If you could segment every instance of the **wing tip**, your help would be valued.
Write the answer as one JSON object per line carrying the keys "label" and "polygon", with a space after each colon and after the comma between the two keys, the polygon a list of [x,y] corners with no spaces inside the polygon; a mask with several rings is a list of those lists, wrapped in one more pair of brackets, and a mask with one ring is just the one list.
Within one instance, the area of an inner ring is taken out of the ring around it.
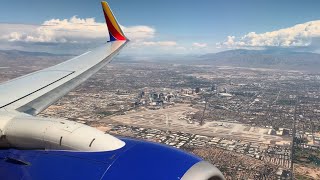
{"label": "wing tip", "polygon": [[122,30],[113,13],[109,5],[106,1],[102,1],[101,3],[103,10],[104,15],[109,32],[110,40],[111,41],[121,41],[125,40],[128,41],[127,37],[125,35]]}

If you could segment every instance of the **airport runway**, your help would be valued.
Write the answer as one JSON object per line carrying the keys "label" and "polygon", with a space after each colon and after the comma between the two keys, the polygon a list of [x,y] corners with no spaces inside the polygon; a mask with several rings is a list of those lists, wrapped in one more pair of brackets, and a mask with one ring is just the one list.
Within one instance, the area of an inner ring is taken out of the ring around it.
{"label": "airport runway", "polygon": [[271,144],[272,142],[285,143],[290,143],[290,139],[284,137],[272,135],[268,135],[267,133],[269,129],[266,128],[252,127],[243,124],[235,123],[220,122],[218,121],[210,122],[206,122],[202,127],[197,124],[190,124],[185,120],[181,119],[181,117],[185,117],[185,114],[189,112],[195,112],[198,110],[185,104],[179,104],[172,107],[164,109],[154,110],[150,110],[134,112],[127,113],[129,114],[110,117],[102,120],[99,122],[110,122],[110,120],[115,123],[127,125],[131,125],[137,127],[151,128],[164,130],[177,131],[208,136],[239,140],[246,142],[267,144]]}

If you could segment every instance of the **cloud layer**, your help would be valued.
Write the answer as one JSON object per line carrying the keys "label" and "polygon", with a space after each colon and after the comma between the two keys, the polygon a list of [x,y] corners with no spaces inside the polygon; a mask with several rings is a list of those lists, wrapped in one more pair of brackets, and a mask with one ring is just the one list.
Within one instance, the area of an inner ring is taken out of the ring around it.
{"label": "cloud layer", "polygon": [[207,47],[207,44],[205,43],[201,43],[195,42],[195,44],[194,42],[192,46],[195,47],[199,48],[203,48]]}
{"label": "cloud layer", "polygon": [[[88,18],[84,19],[74,16],[69,19],[53,19],[46,21],[40,26],[27,25],[7,24],[0,24],[1,31],[0,29],[1,34],[0,39],[5,40],[12,42],[20,42],[43,43],[72,43],[85,42],[96,39],[108,37],[108,31],[105,23],[96,22],[94,18]],[[147,26],[133,26],[129,27],[122,27],[127,36],[132,40],[136,41],[140,41],[153,38],[155,34],[155,29]]]}
{"label": "cloud layer", "polygon": [[177,44],[177,42],[173,41],[148,41],[140,43],[140,45],[151,46],[170,46],[168,47],[172,46],[176,46]]}
{"label": "cloud layer", "polygon": [[[41,51],[59,53],[78,54],[93,48],[109,40],[108,30],[105,22],[98,22],[93,18],[81,18],[74,16],[68,19],[52,19],[44,22],[40,25],[16,24],[0,24],[0,49],[14,49],[30,51]],[[139,54],[155,52],[160,52],[175,53],[180,47],[177,42],[171,40],[159,39],[159,34],[157,34],[156,29],[152,27],[143,25],[138,25],[136,26],[121,26],[121,27],[126,35],[131,41],[130,46],[127,47],[125,52],[131,54],[129,53]]]}
{"label": "cloud layer", "polygon": [[218,43],[217,44],[218,47],[227,47],[231,48],[244,47],[304,47],[309,46],[314,38],[320,38],[320,20],[312,21],[301,24],[296,25],[291,27],[269,32],[258,34],[254,32],[251,32],[241,37],[228,36],[226,41]]}

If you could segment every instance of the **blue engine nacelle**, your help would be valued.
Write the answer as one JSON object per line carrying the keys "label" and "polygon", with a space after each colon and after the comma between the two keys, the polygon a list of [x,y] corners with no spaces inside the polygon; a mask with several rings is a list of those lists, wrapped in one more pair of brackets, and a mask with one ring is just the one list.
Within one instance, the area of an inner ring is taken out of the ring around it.
{"label": "blue engine nacelle", "polygon": [[123,138],[121,139],[127,144],[122,148],[114,151],[102,152],[87,152],[65,151],[26,150],[17,150],[9,149],[0,151],[0,179],[8,179],[12,180],[19,179],[30,179],[34,180],[51,179],[84,179],[93,180],[97,179],[112,180],[125,180],[129,179],[136,180],[175,180],[179,179],[186,180],[207,180],[224,179],[220,171],[212,165],[195,156],[174,148],[159,144]]}
{"label": "blue engine nacelle", "polygon": [[172,147],[154,143],[139,141],[128,139],[122,139],[129,146],[114,162],[104,177],[106,179],[145,179],[157,179],[161,180],[168,179],[174,179],[193,180],[197,179],[202,180],[206,180],[211,178],[222,179],[223,177],[219,170],[215,167],[207,162],[203,161],[198,157]]}

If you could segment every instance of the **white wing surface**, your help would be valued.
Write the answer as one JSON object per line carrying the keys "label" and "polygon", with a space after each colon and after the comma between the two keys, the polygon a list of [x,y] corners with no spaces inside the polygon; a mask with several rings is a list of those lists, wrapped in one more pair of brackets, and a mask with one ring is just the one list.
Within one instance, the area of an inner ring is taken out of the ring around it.
{"label": "white wing surface", "polygon": [[110,37],[110,41],[104,45],[100,47],[52,67],[29,74],[0,84],[0,110],[5,110],[9,111],[14,110],[32,115],[36,115],[76,87],[82,83],[112,60],[113,57],[118,54],[121,49],[126,45],[128,41],[121,29],[109,6],[106,2],[102,2],[102,5],[104,14],[108,28]]}

